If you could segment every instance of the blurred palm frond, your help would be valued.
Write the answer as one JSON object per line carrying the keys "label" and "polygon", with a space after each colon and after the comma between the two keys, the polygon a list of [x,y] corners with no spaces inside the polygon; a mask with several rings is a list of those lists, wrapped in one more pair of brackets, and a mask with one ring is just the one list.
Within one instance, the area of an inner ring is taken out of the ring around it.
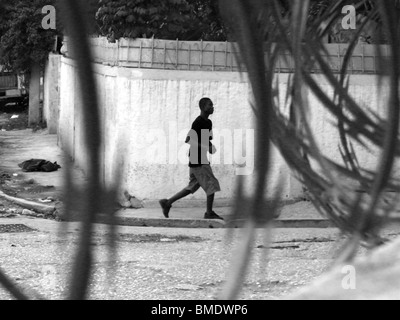
{"label": "blurred palm frond", "polygon": [[[297,0],[291,1],[233,0],[220,0],[220,11],[231,32],[231,40],[236,42],[240,50],[240,57],[246,67],[254,96],[254,106],[258,128],[256,174],[257,191],[252,198],[253,203],[248,210],[248,219],[270,221],[274,213],[259,206],[264,202],[264,191],[259,183],[264,183],[268,173],[269,150],[268,141],[272,141],[295,174],[308,191],[311,199],[322,215],[334,222],[339,229],[349,236],[349,241],[340,259],[347,260],[353,258],[356,249],[360,243],[378,243],[380,231],[395,208],[400,182],[393,174],[393,168],[399,155],[399,87],[400,65],[399,61],[400,45],[400,13],[397,1],[352,1],[355,8],[363,10],[364,14],[357,22],[357,29],[347,46],[339,76],[332,70],[326,57],[325,37],[343,15],[342,8],[350,3],[344,0],[325,1]],[[360,35],[371,19],[380,21],[391,51],[388,63],[391,67],[378,76],[382,87],[382,77],[387,77],[390,95],[386,120],[380,117],[353,98],[349,92],[348,69],[351,56],[359,40]],[[338,153],[342,155],[343,163],[335,162],[321,150],[311,127],[310,117],[312,112],[323,112],[310,107],[308,92],[316,96],[325,110],[335,119],[340,139]],[[285,115],[283,106],[279,104],[279,88],[274,81],[278,53],[290,52],[294,61],[294,73],[289,78],[286,100],[290,102],[290,116]],[[379,151],[375,171],[362,167],[357,159],[354,144],[366,148],[372,146]],[[333,89],[334,95],[330,96],[311,72],[313,65],[318,65],[322,76]],[[387,197],[386,191],[395,191],[395,196]],[[238,205],[243,201],[239,192]],[[358,192],[360,187],[364,192]]]}

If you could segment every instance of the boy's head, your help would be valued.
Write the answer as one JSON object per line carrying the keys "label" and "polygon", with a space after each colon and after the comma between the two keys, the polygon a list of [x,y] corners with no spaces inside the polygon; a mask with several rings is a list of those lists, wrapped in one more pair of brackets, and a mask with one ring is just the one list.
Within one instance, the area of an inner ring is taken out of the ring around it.
{"label": "boy's head", "polygon": [[209,98],[205,97],[200,100],[199,105],[201,111],[207,114],[213,114],[214,110],[214,108],[212,100]]}

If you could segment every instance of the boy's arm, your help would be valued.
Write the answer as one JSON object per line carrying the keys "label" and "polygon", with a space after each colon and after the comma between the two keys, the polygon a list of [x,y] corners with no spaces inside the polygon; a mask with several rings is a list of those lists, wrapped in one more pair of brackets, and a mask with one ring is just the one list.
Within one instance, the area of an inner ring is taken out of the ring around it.
{"label": "boy's arm", "polygon": [[211,140],[213,139],[213,135],[212,126],[210,132],[210,137],[208,150],[210,154],[215,154],[217,152],[216,147],[212,144]]}
{"label": "boy's arm", "polygon": [[[198,147],[199,145],[198,141],[195,139],[191,139],[191,138],[189,133],[186,138],[185,143],[187,143],[191,145],[193,147]],[[208,144],[201,144],[201,147],[204,149],[208,150],[211,146],[211,141],[209,146],[206,145]]]}
{"label": "boy's arm", "polygon": [[[191,147],[199,147],[198,138],[198,136],[195,130],[193,129],[191,129],[188,133],[185,142],[186,143],[190,144]],[[201,146],[202,149],[207,150],[211,153],[211,147],[212,145],[210,141],[208,145],[206,144],[208,143],[202,143]],[[213,147],[215,148],[214,145]],[[194,139],[191,139],[192,138]]]}
{"label": "boy's arm", "polygon": [[210,140],[209,145],[209,149],[208,149],[210,154],[215,154],[217,152],[216,148],[211,142]]}

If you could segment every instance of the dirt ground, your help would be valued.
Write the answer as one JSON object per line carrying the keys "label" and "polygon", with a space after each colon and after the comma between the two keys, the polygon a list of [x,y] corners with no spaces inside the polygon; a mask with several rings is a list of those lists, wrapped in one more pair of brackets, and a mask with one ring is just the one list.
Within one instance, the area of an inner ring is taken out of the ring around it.
{"label": "dirt ground", "polygon": [[[33,179],[26,179],[22,174],[13,174],[8,172],[0,171],[0,191],[1,191],[10,196],[27,200],[33,202],[51,205],[61,206],[61,200],[57,195],[58,193],[54,192],[54,186],[43,186],[39,184]],[[0,218],[6,218],[15,217],[21,215],[26,208],[0,197]],[[30,215],[38,217],[45,217],[43,214],[32,211]],[[54,216],[45,216],[51,219],[57,218]]]}
{"label": "dirt ground", "polygon": [[[53,203],[59,200],[54,198],[52,193],[51,186],[42,186],[38,184],[32,179],[25,179],[24,175],[11,172],[0,171],[0,190],[6,194],[11,196],[24,198],[28,200],[45,203]],[[0,135],[2,131],[24,130],[29,128],[28,123],[28,110],[29,109],[15,106],[0,106]],[[0,198],[0,217],[12,217],[21,214],[24,208],[2,198]],[[35,127],[31,130],[36,130],[39,128]]]}
{"label": "dirt ground", "polygon": [[25,130],[23,129],[31,128],[36,131],[36,130],[43,129],[46,127],[45,123],[40,124],[33,127],[28,125],[28,107],[26,106],[8,105],[4,105],[0,104],[0,131]]}
{"label": "dirt ground", "polygon": [[28,112],[25,108],[21,108],[13,107],[15,108],[7,107],[0,107],[0,130],[5,131],[20,130],[28,128]]}

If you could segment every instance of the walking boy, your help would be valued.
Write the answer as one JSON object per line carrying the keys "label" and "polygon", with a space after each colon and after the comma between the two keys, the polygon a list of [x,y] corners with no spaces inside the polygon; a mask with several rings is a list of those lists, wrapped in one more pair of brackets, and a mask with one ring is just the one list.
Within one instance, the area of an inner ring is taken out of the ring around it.
{"label": "walking boy", "polygon": [[196,192],[200,187],[206,192],[207,198],[207,210],[204,216],[205,219],[224,219],[213,211],[213,205],[215,192],[221,191],[220,186],[218,181],[214,175],[207,157],[207,152],[213,154],[217,151],[211,142],[212,138],[212,122],[208,117],[214,113],[213,102],[208,98],[202,98],[199,103],[201,114],[193,123],[185,142],[190,144],[189,158],[190,178],[188,186],[169,199],[163,199],[159,201],[163,211],[164,216],[168,219],[170,209],[173,203],[187,196]]}

